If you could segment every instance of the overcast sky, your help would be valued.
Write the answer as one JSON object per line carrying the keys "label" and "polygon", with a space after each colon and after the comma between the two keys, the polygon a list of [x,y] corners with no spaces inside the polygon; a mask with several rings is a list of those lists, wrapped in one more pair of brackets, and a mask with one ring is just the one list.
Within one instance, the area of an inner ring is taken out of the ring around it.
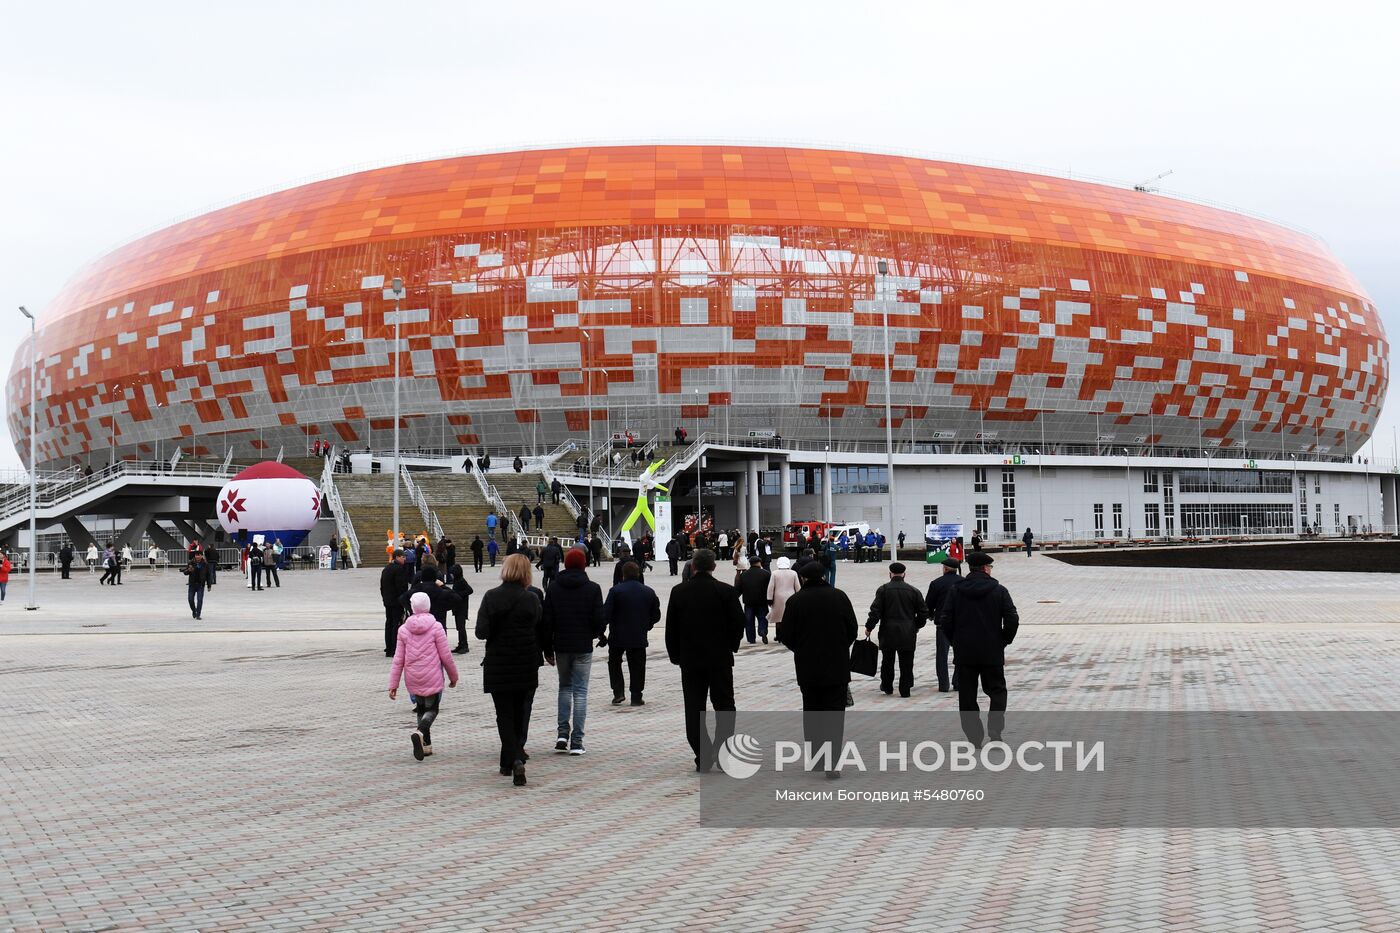
{"label": "overcast sky", "polygon": [[[42,311],[80,265],[120,242],[202,209],[315,175],[461,150],[598,139],[723,139],[831,142],[1012,163],[1133,182],[1172,168],[1168,189],[1285,220],[1320,234],[1379,304],[1392,342],[1400,333],[1396,224],[1400,216],[1400,76],[1394,44],[1400,22],[1392,4],[1106,3],[803,3],[382,3],[322,2],[30,3],[6,7],[7,45],[0,64],[0,357],[6,368],[26,334],[16,305]],[[1392,392],[1377,435],[1376,454],[1389,459],[1400,394]],[[19,464],[9,443],[0,443],[0,467]]]}

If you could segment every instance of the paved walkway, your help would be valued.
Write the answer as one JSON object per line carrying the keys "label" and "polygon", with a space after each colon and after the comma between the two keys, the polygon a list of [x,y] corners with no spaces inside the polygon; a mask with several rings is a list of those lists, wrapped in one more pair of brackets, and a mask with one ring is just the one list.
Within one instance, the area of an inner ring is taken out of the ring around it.
{"label": "paved walkway", "polygon": [[[289,928],[463,930],[1400,930],[1400,830],[1091,830],[719,831],[696,827],[696,785],[682,731],[677,673],[653,647],[646,708],[611,707],[601,654],[593,674],[586,758],[552,755],[553,690],[542,688],[535,705],[529,787],[517,790],[495,773],[495,731],[488,698],[480,692],[480,645],[463,659],[464,683],[445,697],[433,757],[420,765],[408,754],[409,706],[387,700],[375,571],[284,573],[282,589],[251,594],[225,575],[196,623],[184,608],[182,578],[134,573],[122,588],[96,588],[95,579],[41,580],[41,612],[24,612],[25,584],[16,579],[0,612],[0,928],[59,930]],[[1011,705],[1043,709],[1396,709],[1400,701],[1400,581],[1388,576],[1225,571],[1170,572],[1069,567],[1055,560],[1007,555],[996,563],[1027,624],[1009,655]],[[796,709],[791,657],[779,645],[743,649],[735,677],[741,708]],[[860,709],[951,708],[952,696],[935,692],[931,644],[920,650],[912,699],[885,698],[868,679],[854,685]],[[862,611],[880,578],[880,568],[843,566],[838,580]],[[652,581],[666,598],[665,567]]]}

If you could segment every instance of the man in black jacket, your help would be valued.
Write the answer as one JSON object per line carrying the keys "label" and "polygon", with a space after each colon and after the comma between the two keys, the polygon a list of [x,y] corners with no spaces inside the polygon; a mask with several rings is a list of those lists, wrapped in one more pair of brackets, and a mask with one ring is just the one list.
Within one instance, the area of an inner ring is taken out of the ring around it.
{"label": "man in black jacket", "polygon": [[937,623],[944,628],[956,654],[959,679],[959,708],[962,713],[962,726],[968,740],[979,746],[983,737],[977,695],[979,677],[990,702],[987,732],[992,741],[1000,741],[1007,704],[1007,693],[1004,672],[1004,647],[1013,641],[1019,625],[1019,616],[1008,591],[990,575],[991,555],[984,552],[968,554],[969,576],[954,588],[943,601]]}
{"label": "man in black jacket", "polygon": [[674,577],[679,574],[679,563],[681,548],[678,538],[673,536],[668,542],[665,548],[665,552],[669,563],[670,575]]}
{"label": "man in black jacket", "polygon": [[[734,654],[738,649],[745,625],[736,588],[715,579],[716,557],[709,549],[697,549],[692,558],[693,577],[672,589],[667,608],[665,637],[668,659],[681,669],[687,739],[694,753],[697,772],[709,772],[714,764],[716,751],[733,733],[735,705],[733,683]],[[716,711],[716,729],[712,739],[705,721],[706,698]]]}
{"label": "man in black jacket", "polygon": [[[953,587],[961,582],[961,562],[951,557],[942,561],[942,574],[929,585],[926,597],[926,603],[929,616],[937,621],[942,604]],[[944,693],[957,688],[958,681],[955,670],[950,685],[949,674],[949,641],[946,633],[940,625],[935,624],[937,649],[936,666],[939,692]]]}
{"label": "man in black jacket", "polygon": [[747,568],[740,574],[738,583],[745,614],[745,636],[749,644],[755,644],[756,634],[761,637],[764,644],[768,643],[767,631],[769,606],[767,597],[771,574],[758,563],[749,564],[741,558]]}
{"label": "man in black jacket", "polygon": [[881,690],[886,694],[893,694],[895,662],[897,658],[900,672],[899,689],[901,697],[909,697],[913,683],[913,664],[917,641],[917,632],[926,624],[928,613],[924,598],[916,589],[905,581],[906,566],[897,562],[889,566],[889,582],[880,586],[876,591],[866,622],[867,635],[880,625],[879,643],[882,655]]}
{"label": "man in black jacket", "polygon": [[542,550],[539,558],[538,567],[542,571],[541,586],[547,591],[559,571],[559,567],[564,557],[563,551],[556,537],[551,537],[546,545]]}
{"label": "man in black jacket", "polygon": [[61,579],[65,580],[70,579],[70,570],[74,557],[74,553],[73,549],[69,543],[65,542],[59,552],[59,560],[61,572]]}
{"label": "man in black jacket", "polygon": [[469,597],[473,594],[474,590],[467,581],[464,567],[454,561],[441,568],[443,584],[460,597],[460,603],[452,608],[458,643],[453,650],[453,654],[464,654],[470,652],[466,626],[469,607]]}
{"label": "man in black jacket", "polygon": [[794,655],[796,678],[803,697],[804,731],[809,748],[808,758],[820,755],[825,758],[827,777],[839,777],[837,766],[842,745],[847,686],[850,681],[850,648],[858,633],[857,620],[848,596],[825,581],[825,571],[817,561],[804,565],[801,590],[787,599],[782,618],[783,643]]}
{"label": "man in black jacket", "polygon": [[393,553],[393,560],[381,571],[380,588],[381,598],[385,611],[385,657],[392,657],[397,643],[397,632],[405,616],[401,598],[408,590],[412,582],[412,571],[405,563],[404,553],[402,549],[396,549]]}
{"label": "man in black jacket", "polygon": [[464,608],[463,597],[448,585],[436,567],[424,567],[417,582],[400,599],[401,606],[407,612],[411,612],[411,599],[414,594],[421,592],[426,594],[429,598],[431,606],[430,611],[446,632],[448,612]]}
{"label": "man in black jacket", "polygon": [[191,554],[188,565],[181,571],[187,578],[188,601],[192,614],[192,619],[199,620],[202,616],[202,605],[205,592],[209,584],[208,567],[202,551],[195,551]]}
{"label": "man in black jacket", "polygon": [[564,556],[565,568],[547,589],[543,608],[544,654],[554,656],[558,679],[558,725],[555,750],[577,756],[585,754],[583,741],[587,710],[587,699],[594,641],[602,635],[604,626],[601,588],[586,576],[586,553],[581,548],[573,548]]}
{"label": "man in black jacket", "polygon": [[631,682],[631,706],[644,706],[645,665],[648,642],[647,634],[660,619],[660,605],[656,593],[640,581],[638,564],[628,562],[624,567],[623,580],[611,589],[604,604],[603,613],[607,627],[608,665],[614,705],[623,703],[625,686],[622,665],[625,657]]}

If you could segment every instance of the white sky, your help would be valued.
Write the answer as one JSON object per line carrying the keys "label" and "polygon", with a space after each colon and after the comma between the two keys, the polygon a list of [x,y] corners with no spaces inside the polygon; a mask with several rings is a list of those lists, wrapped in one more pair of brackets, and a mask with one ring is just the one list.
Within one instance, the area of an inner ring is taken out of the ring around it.
{"label": "white sky", "polygon": [[[16,305],[41,311],[80,265],[121,241],[217,203],[335,170],[468,149],[612,138],[789,140],[828,141],[1015,163],[1133,181],[1173,169],[1166,188],[1291,222],[1321,235],[1381,308],[1392,343],[1400,338],[1400,287],[1395,226],[1400,215],[1400,64],[1394,46],[1400,14],[1393,4],[1170,3],[768,3],[758,2],[440,3],[328,2],[138,3],[8,4],[0,69],[0,356],[5,371],[27,332]],[[1375,454],[1389,459],[1399,401],[1383,413]],[[9,443],[0,441],[0,468],[20,462]]]}

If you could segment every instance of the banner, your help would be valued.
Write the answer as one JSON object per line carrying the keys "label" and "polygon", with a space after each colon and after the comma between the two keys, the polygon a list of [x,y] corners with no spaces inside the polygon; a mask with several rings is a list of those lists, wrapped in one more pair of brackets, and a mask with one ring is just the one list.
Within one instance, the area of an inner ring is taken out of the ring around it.
{"label": "banner", "polygon": [[668,496],[662,493],[658,492],[655,499],[654,510],[655,526],[654,530],[657,537],[664,541],[669,539],[674,533],[672,522],[672,514],[671,503]]}
{"label": "banner", "polygon": [[937,564],[950,557],[960,561],[964,559],[962,540],[964,525],[960,523],[946,523],[926,525],[925,537],[926,551],[926,563]]}

